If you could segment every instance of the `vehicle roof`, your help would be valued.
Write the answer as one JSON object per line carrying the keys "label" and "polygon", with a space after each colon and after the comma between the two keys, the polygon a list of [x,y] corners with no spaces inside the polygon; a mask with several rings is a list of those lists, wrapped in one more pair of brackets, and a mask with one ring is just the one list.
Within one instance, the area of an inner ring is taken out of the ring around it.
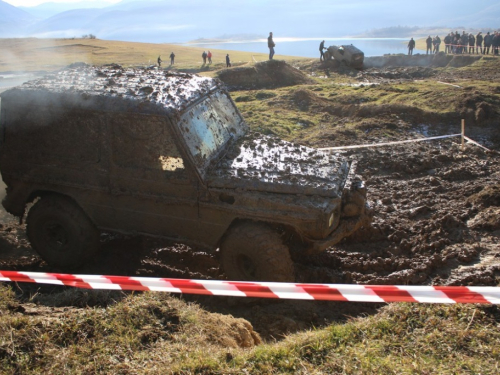
{"label": "vehicle roof", "polygon": [[74,68],[68,68],[25,83],[1,94],[2,97],[17,96],[32,92],[47,92],[63,94],[63,96],[84,96],[85,98],[98,97],[101,101],[107,98],[116,103],[120,99],[141,103],[146,103],[155,107],[157,111],[161,109],[180,112],[207,93],[221,85],[220,81],[209,77],[203,77],[192,74],[180,73],[173,73],[155,68],[143,69],[123,68],[117,65],[99,67],[85,65]]}

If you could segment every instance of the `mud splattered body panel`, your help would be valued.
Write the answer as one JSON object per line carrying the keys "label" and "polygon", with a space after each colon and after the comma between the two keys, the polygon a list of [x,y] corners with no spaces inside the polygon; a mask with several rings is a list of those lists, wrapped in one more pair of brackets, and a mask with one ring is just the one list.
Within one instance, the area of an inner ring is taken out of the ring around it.
{"label": "mud splattered body panel", "polygon": [[209,185],[223,187],[231,185],[249,189],[285,193],[315,195],[337,198],[341,196],[350,166],[345,159],[337,156],[330,156],[315,149],[288,142],[272,137],[251,134],[235,142],[211,172],[208,178]]}

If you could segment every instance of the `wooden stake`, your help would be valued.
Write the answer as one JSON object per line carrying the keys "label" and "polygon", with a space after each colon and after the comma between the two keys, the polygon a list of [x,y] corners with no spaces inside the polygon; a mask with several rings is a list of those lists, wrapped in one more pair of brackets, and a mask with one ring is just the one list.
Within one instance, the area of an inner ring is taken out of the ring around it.
{"label": "wooden stake", "polygon": [[465,147],[464,145],[465,143],[465,138],[464,140],[465,134],[465,121],[463,118],[461,121],[461,150],[463,151]]}

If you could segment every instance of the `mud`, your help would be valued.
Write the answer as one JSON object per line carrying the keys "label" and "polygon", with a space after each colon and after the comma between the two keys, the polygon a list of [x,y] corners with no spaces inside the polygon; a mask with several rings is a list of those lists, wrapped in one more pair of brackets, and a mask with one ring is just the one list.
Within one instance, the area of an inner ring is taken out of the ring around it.
{"label": "mud", "polygon": [[[329,283],[497,286],[500,282],[500,171],[500,155],[469,144],[462,151],[457,138],[444,140],[346,151],[341,156],[355,157],[368,187],[368,198],[374,212],[373,223],[319,255],[309,256],[293,254],[298,282]],[[102,234],[100,254],[74,273],[153,276],[201,279],[220,279],[225,277],[219,267],[218,253],[209,254],[199,249],[160,239]],[[205,309],[247,319],[264,339],[280,338],[287,333],[317,327],[352,316],[375,313],[381,305],[375,304],[268,300],[197,296],[182,297],[200,303]],[[25,228],[9,215],[4,213],[0,229],[0,269],[48,272],[57,270],[44,263],[30,247],[25,235]],[[389,122],[401,129],[401,139],[455,133],[456,129],[446,125],[425,126],[416,109],[374,108],[360,114],[373,119],[367,126],[368,131],[379,121],[389,121],[389,115],[399,114]],[[459,82],[473,74],[463,70],[439,71],[426,67],[396,67],[353,72],[354,77],[384,84],[406,79],[413,80],[419,75],[449,82]],[[298,110],[315,111],[348,111],[351,104],[342,104],[332,109],[328,101],[317,97],[310,90],[298,89],[292,99]],[[494,110],[490,115],[493,126],[486,126],[487,122],[468,128],[468,135],[493,150],[499,150],[498,115]],[[486,113],[491,99],[468,91],[456,100],[474,113],[482,108]],[[26,301],[34,293],[50,294],[62,288],[18,284],[15,289]],[[477,73],[489,81],[500,78],[499,69],[487,68]],[[336,143],[355,144],[360,143],[357,135],[345,132],[343,140],[336,139]],[[317,147],[329,147],[332,141],[326,136],[313,142]],[[372,138],[369,143],[381,143],[383,139]],[[435,122],[446,124],[445,118]],[[361,113],[353,107],[353,114]]]}
{"label": "mud", "polygon": [[[318,255],[310,256],[293,255],[299,282],[379,284],[496,285],[500,282],[500,249],[497,244],[500,238],[500,189],[498,182],[500,175],[499,156],[468,144],[464,152],[453,139],[400,146],[389,146],[345,152],[346,158],[354,154],[358,160],[358,169],[363,171],[368,187],[370,203],[374,210],[373,224],[358,231],[356,235]],[[99,255],[76,273],[154,276],[199,279],[222,279],[224,275],[219,268],[218,253],[210,254],[184,245],[152,238],[121,236],[103,233]],[[324,302],[271,301],[233,298],[214,298],[187,296],[188,300],[196,301],[206,309],[248,319],[264,339],[277,338],[284,334],[341,320],[347,315],[354,315],[374,312],[379,305],[367,304],[340,304]],[[59,271],[48,266],[32,251],[26,239],[23,226],[18,225],[15,220],[6,220],[0,227],[1,260],[0,268],[6,270]],[[24,289],[31,287],[20,285]]]}
{"label": "mud", "polygon": [[284,61],[273,60],[260,62],[252,66],[247,66],[222,70],[217,73],[218,78],[224,82],[230,89],[252,89],[273,88],[305,84],[314,84],[315,82],[299,70],[293,67]]}
{"label": "mud", "polygon": [[216,87],[218,81],[205,77],[184,73],[171,73],[158,70],[154,68],[148,70],[144,69],[125,69],[116,64],[100,67],[89,66],[85,64],[76,64],[68,69],[49,74],[41,78],[24,83],[19,89],[22,95],[23,91],[29,90],[57,92],[72,95],[78,94],[84,100],[91,96],[110,97],[114,97],[156,104],[167,109],[181,111],[189,104]]}
{"label": "mud", "polygon": [[224,159],[218,163],[214,169],[213,175],[221,181],[225,181],[229,184],[235,181],[241,181],[244,187],[248,189],[259,184],[268,184],[266,191],[275,191],[287,193],[297,193],[324,196],[341,196],[341,191],[348,172],[346,160],[338,155],[329,156],[313,148],[287,142],[276,137],[264,136],[258,133],[250,133],[240,139],[228,150]]}
{"label": "mud", "polygon": [[416,54],[411,56],[403,55],[392,55],[378,56],[365,58],[364,63],[364,68],[380,68],[403,67],[462,67],[470,65],[481,59],[481,56],[467,55],[447,55],[442,52],[434,55],[426,55]]}

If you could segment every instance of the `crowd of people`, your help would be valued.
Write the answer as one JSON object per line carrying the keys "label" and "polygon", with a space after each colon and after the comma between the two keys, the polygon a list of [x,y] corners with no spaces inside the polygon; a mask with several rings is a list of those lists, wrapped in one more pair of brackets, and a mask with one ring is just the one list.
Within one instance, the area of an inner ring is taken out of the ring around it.
{"label": "crowd of people", "polygon": [[[274,50],[275,44],[273,40],[273,35],[270,31],[268,39],[268,47],[270,51],[269,55],[269,59],[272,60],[274,55]],[[203,62],[202,67],[206,65],[208,60],[208,65],[212,64],[212,55],[211,51],[203,51],[201,56]],[[226,63],[226,67],[232,67],[231,62],[229,54],[226,54],[225,59]],[[174,65],[175,55],[173,51],[170,56],[170,66]],[[161,64],[163,61],[159,55],[156,62],[161,69]],[[324,40],[323,43],[324,45]]]}
{"label": "crowd of people", "polygon": [[[203,61],[203,65],[202,66],[206,65],[208,60],[208,65],[212,64],[212,55],[211,51],[203,51],[202,55],[201,56]],[[169,57],[170,57],[170,66],[174,65],[175,60],[175,56],[174,52],[172,52]],[[231,63],[229,54],[226,54],[225,60],[226,62],[226,67],[231,67]],[[161,63],[164,61],[161,59],[161,55],[157,57],[157,61],[158,67],[162,68],[161,67]]]}
{"label": "crowd of people", "polygon": [[[461,35],[458,31],[456,32],[451,32],[444,37],[444,53],[449,54],[490,54],[499,55],[500,49],[500,32],[488,32],[484,36],[482,32],[478,32],[477,35],[463,31]],[[440,52],[440,47],[442,43],[441,39],[437,34],[434,38],[429,35],[426,41],[426,54],[435,54]],[[415,47],[415,42],[412,37],[408,44],[408,55],[412,55]]]}

